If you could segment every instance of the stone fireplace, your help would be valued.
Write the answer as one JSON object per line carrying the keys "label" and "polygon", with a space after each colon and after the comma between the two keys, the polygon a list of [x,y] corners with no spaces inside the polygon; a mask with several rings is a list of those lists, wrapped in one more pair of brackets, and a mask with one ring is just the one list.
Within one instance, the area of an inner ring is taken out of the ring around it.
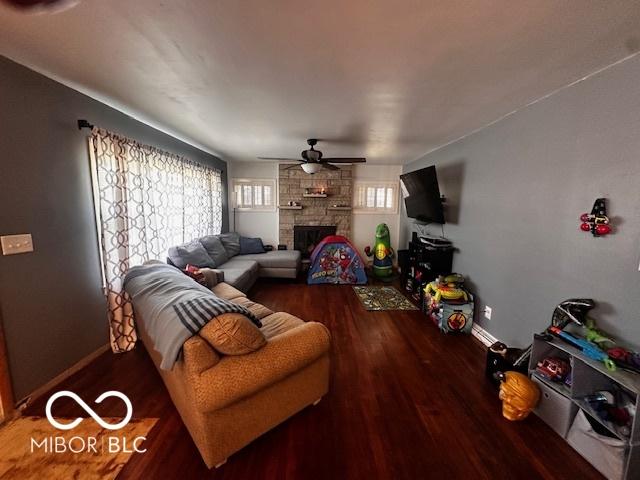
{"label": "stone fireplace", "polygon": [[[313,175],[307,174],[298,166],[290,169],[291,165],[281,164],[279,168],[279,244],[286,244],[288,249],[294,249],[296,245],[294,233],[294,227],[335,227],[335,234],[349,237],[351,232],[352,178],[352,165],[341,165],[339,170],[330,170],[324,169]],[[289,207],[288,202],[297,202],[299,207]],[[326,198],[317,194],[324,189]],[[310,240],[305,233],[305,241]],[[306,229],[298,229],[300,233]],[[299,240],[303,234],[299,233]],[[306,252],[302,251],[304,257]]]}

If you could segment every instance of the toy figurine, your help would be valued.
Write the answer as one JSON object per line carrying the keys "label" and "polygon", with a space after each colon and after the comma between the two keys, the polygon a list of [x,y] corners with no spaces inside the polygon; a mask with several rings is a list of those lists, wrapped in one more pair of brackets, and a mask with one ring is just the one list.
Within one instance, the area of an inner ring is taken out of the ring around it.
{"label": "toy figurine", "polygon": [[528,415],[536,406],[539,400],[540,392],[536,384],[525,375],[518,372],[508,371],[499,375],[501,381],[499,397],[503,404],[502,413],[505,418],[512,421],[524,420]]}
{"label": "toy figurine", "polygon": [[365,253],[369,257],[373,256],[373,273],[376,278],[385,281],[391,281],[393,264],[392,260],[394,252],[391,246],[389,229],[387,225],[383,223],[376,226],[376,236],[373,251],[368,245],[365,249]]}
{"label": "toy figurine", "polygon": [[608,347],[615,347],[615,341],[606,335],[596,327],[595,320],[591,318],[587,318],[585,323],[584,328],[586,332],[585,338],[589,341],[595,344],[602,349],[606,349]]}
{"label": "toy figurine", "polygon": [[606,204],[604,198],[597,198],[590,214],[586,213],[582,214],[580,218],[581,222],[580,229],[586,232],[591,232],[594,237],[603,236],[609,234],[612,230],[609,219],[607,215]]}

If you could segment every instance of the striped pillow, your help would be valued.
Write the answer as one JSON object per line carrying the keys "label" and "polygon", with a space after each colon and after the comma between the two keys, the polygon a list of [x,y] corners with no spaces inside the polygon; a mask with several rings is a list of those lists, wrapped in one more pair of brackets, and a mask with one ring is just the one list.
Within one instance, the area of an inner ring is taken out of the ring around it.
{"label": "striped pillow", "polygon": [[195,335],[212,319],[225,313],[237,313],[246,316],[256,327],[261,328],[262,324],[258,318],[245,307],[212,295],[204,295],[195,299],[177,303],[173,307],[182,324],[194,335]]}

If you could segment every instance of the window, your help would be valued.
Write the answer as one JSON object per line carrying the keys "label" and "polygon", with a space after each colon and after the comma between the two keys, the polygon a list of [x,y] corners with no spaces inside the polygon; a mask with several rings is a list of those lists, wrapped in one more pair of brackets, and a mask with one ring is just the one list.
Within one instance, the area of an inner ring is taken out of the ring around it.
{"label": "window", "polygon": [[368,181],[360,181],[356,180],[354,186],[354,213],[397,213],[398,201],[398,182]]}
{"label": "window", "polygon": [[275,211],[275,179],[233,179],[233,188],[235,204],[234,207],[240,210],[267,211]]}
{"label": "window", "polygon": [[221,172],[211,167],[104,130],[94,129],[89,139],[92,179],[103,279],[111,326],[111,344],[114,352],[128,351],[136,344],[136,335],[132,305],[123,288],[124,275],[132,267],[152,259],[165,259],[168,248],[206,235],[221,233],[223,211],[222,206],[223,189]]}

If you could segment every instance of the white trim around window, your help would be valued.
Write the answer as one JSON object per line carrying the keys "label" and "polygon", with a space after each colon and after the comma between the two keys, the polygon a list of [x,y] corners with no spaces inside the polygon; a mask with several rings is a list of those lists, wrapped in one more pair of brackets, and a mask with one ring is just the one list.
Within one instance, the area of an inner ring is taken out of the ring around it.
{"label": "white trim around window", "polygon": [[398,213],[399,181],[354,180],[353,214],[374,214],[387,213],[394,214]]}
{"label": "white trim around window", "polygon": [[232,189],[233,195],[232,200],[232,204],[235,209],[239,211],[271,212],[276,210],[277,198],[276,179],[233,178],[232,181]]}

